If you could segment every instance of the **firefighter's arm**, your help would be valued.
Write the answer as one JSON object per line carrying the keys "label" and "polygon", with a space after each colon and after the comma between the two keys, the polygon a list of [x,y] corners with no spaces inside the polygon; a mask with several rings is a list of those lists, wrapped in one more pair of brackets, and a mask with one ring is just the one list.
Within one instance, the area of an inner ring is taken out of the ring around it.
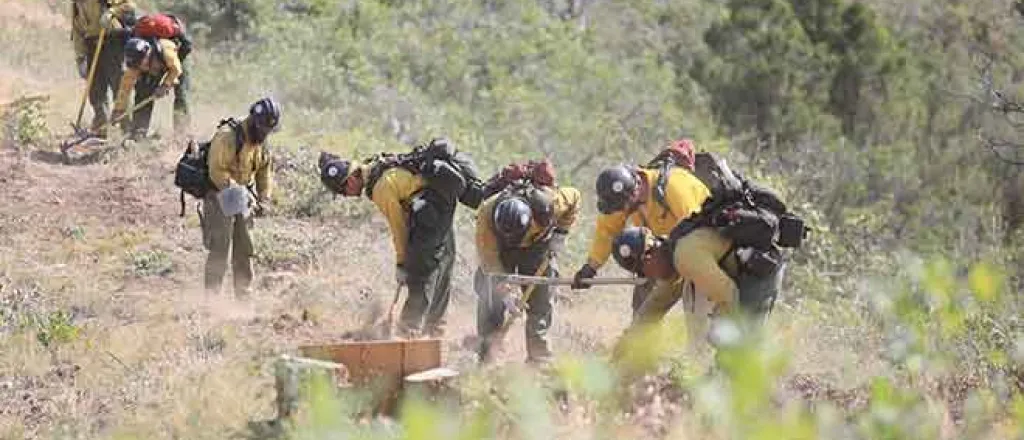
{"label": "firefighter's arm", "polygon": [[178,84],[180,76],[182,75],[183,69],[181,61],[178,55],[178,50],[176,45],[170,40],[163,39],[158,41],[163,47],[163,53],[164,63],[167,69],[162,85],[166,87],[172,87]]}
{"label": "firefighter's arm", "polygon": [[496,203],[496,197],[492,197],[481,204],[477,212],[475,238],[475,242],[478,255],[479,265],[486,272],[491,273],[495,273],[503,271],[500,259],[497,239],[493,229],[492,218],[494,207]]}
{"label": "firefighter's arm", "polygon": [[233,182],[231,175],[231,165],[235,157],[235,139],[233,133],[224,131],[218,131],[211,141],[208,159],[208,169],[210,180],[218,190],[223,190],[231,185]]}
{"label": "firefighter's arm", "polygon": [[256,173],[255,180],[256,193],[261,201],[269,201],[272,193],[273,185],[273,163],[265,148],[261,146],[259,155],[261,160],[261,164]]}
{"label": "firefighter's arm", "polygon": [[710,196],[710,192],[706,186],[698,179],[693,175],[681,170],[673,170],[673,173],[668,180],[665,197],[668,205],[674,217],[681,220],[689,217],[694,213],[698,211],[706,199]]}
{"label": "firefighter's arm", "polygon": [[598,216],[595,230],[589,253],[588,263],[592,268],[597,269],[601,267],[607,260],[611,253],[612,242],[617,234],[625,227],[627,216],[626,211],[620,211],[610,214],[601,214]]}
{"label": "firefighter's arm", "polygon": [[581,194],[579,190],[571,187],[564,187],[558,189],[553,205],[555,218],[555,227],[561,230],[567,231],[576,221],[580,212],[581,198]]}
{"label": "firefighter's arm", "polygon": [[140,71],[138,69],[131,68],[126,69],[122,77],[115,101],[114,110],[115,113],[123,113],[126,109],[129,95],[131,94],[140,75]]}
{"label": "firefighter's arm", "polygon": [[395,261],[399,266],[405,262],[408,233],[408,226],[407,215],[400,199],[398,176],[394,173],[385,172],[376,183],[372,191],[372,201],[386,218],[392,236],[392,240],[395,252]]}

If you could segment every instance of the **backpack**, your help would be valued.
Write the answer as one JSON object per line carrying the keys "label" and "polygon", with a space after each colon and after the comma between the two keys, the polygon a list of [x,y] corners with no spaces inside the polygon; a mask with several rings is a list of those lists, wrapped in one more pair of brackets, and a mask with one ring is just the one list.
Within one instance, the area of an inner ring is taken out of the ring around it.
{"label": "backpack", "polygon": [[525,162],[511,163],[502,168],[498,173],[491,177],[485,185],[483,197],[485,199],[494,195],[518,181],[523,180],[538,186],[554,186],[556,172],[553,164],[546,158],[540,161],[532,160]]}
{"label": "backpack", "polygon": [[[215,187],[209,176],[208,165],[208,158],[211,141],[202,142],[197,144],[194,140],[190,140],[175,169],[174,184],[180,189],[181,217],[185,216],[185,193],[195,198],[204,199]],[[229,118],[219,121],[218,130],[225,125],[230,126],[234,132],[236,140],[236,155],[241,152],[244,145],[244,134],[241,122],[233,118]]]}
{"label": "backpack", "polygon": [[809,231],[802,219],[791,213],[786,205],[775,192],[732,171],[723,160],[710,153],[701,152],[695,155],[694,174],[711,190],[711,196],[705,201],[700,210],[675,226],[668,236],[671,244],[699,227],[714,227],[732,241],[743,271],[754,276],[770,276],[777,271],[782,263],[781,248],[796,248],[801,246]]}
{"label": "backpack", "polygon": [[364,160],[372,164],[364,186],[364,192],[367,198],[372,198],[372,192],[377,182],[386,170],[397,167],[405,169],[413,174],[423,176],[428,187],[447,200],[456,200],[476,210],[483,198],[483,185],[479,178],[477,169],[469,153],[457,150],[449,143],[442,140],[435,140],[426,145],[421,145],[406,153],[381,153]]}
{"label": "backpack", "polygon": [[173,40],[177,43],[179,59],[182,61],[192,52],[192,43],[185,31],[185,25],[179,18],[173,15],[160,13],[155,13],[140,17],[132,28],[132,36],[150,40],[154,47],[159,47],[156,41],[158,39],[168,39]]}

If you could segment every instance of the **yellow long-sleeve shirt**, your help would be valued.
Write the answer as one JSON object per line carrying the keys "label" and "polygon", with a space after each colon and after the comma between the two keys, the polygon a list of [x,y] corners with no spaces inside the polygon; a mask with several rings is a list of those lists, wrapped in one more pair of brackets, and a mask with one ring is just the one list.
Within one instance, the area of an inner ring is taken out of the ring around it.
{"label": "yellow long-sleeve shirt", "polygon": [[[500,258],[500,250],[497,236],[494,231],[493,214],[496,205],[501,197],[500,193],[490,197],[481,204],[477,211],[475,242],[481,268],[488,272],[499,272],[503,270]],[[549,194],[552,201],[553,221],[556,228],[567,230],[576,222],[580,209],[581,192],[573,187],[560,187],[558,188],[544,188]],[[536,243],[547,231],[547,225],[541,225],[534,220],[522,241],[519,247],[528,247]]]}
{"label": "yellow long-sleeve shirt", "polygon": [[100,0],[74,0],[72,4],[72,21],[71,38],[76,56],[80,58],[89,56],[86,40],[98,37],[102,27],[106,28],[108,35],[111,31],[124,28],[123,20],[124,14],[133,13],[136,5],[130,0],[110,0],[108,9]]}
{"label": "yellow long-sleeve shirt", "polygon": [[701,206],[710,195],[709,189],[694,175],[682,168],[672,168],[665,189],[665,199],[668,209],[655,199],[654,191],[660,171],[650,169],[640,169],[640,173],[648,183],[648,192],[644,198],[644,203],[631,212],[621,211],[610,214],[602,214],[598,216],[595,233],[589,252],[588,264],[595,269],[601,267],[607,260],[610,255],[612,241],[625,227],[627,223],[638,226],[646,226],[658,235],[668,234],[680,221],[699,211]]}
{"label": "yellow long-sleeve shirt", "polygon": [[[423,189],[425,183],[422,177],[401,167],[394,167],[384,171],[374,185],[372,189],[372,201],[387,220],[392,237],[396,264],[401,264],[405,263],[409,226],[409,216],[412,198]],[[369,175],[369,169],[372,165],[368,164],[364,166],[362,173],[363,177]]]}
{"label": "yellow long-sleeve shirt", "polygon": [[262,199],[269,199],[272,191],[272,181],[273,167],[270,157],[263,145],[249,140],[249,136],[245,130],[245,120],[242,120],[244,144],[241,150],[236,155],[236,136],[230,126],[226,125],[217,130],[212,139],[208,159],[208,167],[211,180],[218,190],[222,190],[230,186],[232,182],[245,186],[255,183],[255,188],[258,196]]}
{"label": "yellow long-sleeve shirt", "polygon": [[127,100],[139,78],[143,75],[152,75],[163,78],[161,85],[168,87],[172,87],[178,84],[183,71],[182,63],[178,55],[178,46],[174,41],[167,39],[158,39],[156,43],[160,45],[160,50],[154,50],[153,57],[158,53],[163,54],[160,59],[151,59],[150,66],[146,71],[136,68],[128,68],[123,75],[115,103],[115,111],[122,112],[127,108]]}

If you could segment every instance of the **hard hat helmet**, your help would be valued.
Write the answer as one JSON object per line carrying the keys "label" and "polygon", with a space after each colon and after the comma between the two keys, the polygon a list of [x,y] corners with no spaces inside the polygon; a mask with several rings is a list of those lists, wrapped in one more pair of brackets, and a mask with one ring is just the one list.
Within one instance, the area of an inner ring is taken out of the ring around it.
{"label": "hard hat helmet", "polygon": [[637,188],[637,180],[632,170],[624,165],[617,165],[603,170],[598,176],[596,184],[596,189],[598,196],[598,210],[603,214],[608,214],[625,209]]}
{"label": "hard hat helmet", "polygon": [[495,207],[493,215],[493,222],[499,239],[506,245],[518,245],[526,234],[530,226],[532,219],[532,213],[529,205],[526,201],[519,197],[509,197],[499,202]]}
{"label": "hard hat helmet", "polygon": [[273,98],[265,97],[254,103],[250,107],[249,112],[249,116],[253,121],[256,127],[268,133],[274,130],[278,127],[281,115],[281,107]]}
{"label": "hard hat helmet", "polygon": [[149,41],[141,38],[131,38],[126,41],[124,55],[125,65],[130,68],[137,68],[140,66],[146,55],[152,51],[152,46]]}
{"label": "hard hat helmet", "polygon": [[322,152],[318,161],[320,173],[320,180],[328,189],[337,194],[344,194],[345,185],[345,181],[348,177],[352,162],[344,160],[337,156],[326,152]]}
{"label": "hard hat helmet", "polygon": [[613,241],[612,248],[612,254],[615,261],[623,268],[635,274],[642,274],[644,257],[652,243],[652,237],[650,232],[647,228],[635,226],[625,228]]}

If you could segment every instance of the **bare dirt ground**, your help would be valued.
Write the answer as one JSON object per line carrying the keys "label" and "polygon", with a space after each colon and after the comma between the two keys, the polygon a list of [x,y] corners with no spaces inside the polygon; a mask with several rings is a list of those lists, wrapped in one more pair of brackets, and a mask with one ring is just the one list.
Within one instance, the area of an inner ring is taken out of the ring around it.
{"label": "bare dirt ground", "polygon": [[[246,422],[273,416],[271,363],[276,355],[294,352],[299,344],[330,341],[353,329],[368,311],[385,308],[393,292],[391,246],[380,215],[360,223],[340,218],[298,219],[276,216],[258,221],[254,234],[259,254],[257,291],[248,298],[206,294],[201,289],[204,252],[192,206],[186,218],[178,218],[178,192],[173,188],[170,172],[181,146],[166,142],[144,143],[116,151],[97,164],[66,166],[57,161],[56,144],[78,107],[82,84],[74,75],[66,21],[45,3],[16,0],[0,9],[0,37],[22,29],[35,29],[41,42],[0,49],[0,104],[24,95],[50,95],[47,120],[56,137],[47,144],[0,150],[0,438],[108,438],[123,435],[144,438],[225,438],[244,430]],[[794,349],[793,374],[782,386],[784,394],[811,402],[828,401],[852,408],[864,405],[868,394],[863,384],[885,368],[872,351],[879,336],[841,324],[823,327],[798,304],[782,303],[774,319],[778,337]],[[626,289],[596,288],[580,293],[564,292],[557,307],[552,337],[557,351],[581,353],[603,353],[627,324],[629,294]],[[463,223],[446,347],[446,361],[460,370],[473,368],[473,354],[461,344],[474,330],[471,273],[475,264],[468,226]],[[637,429],[661,434],[686,406],[688,398],[664,378],[650,378],[637,397]],[[499,363],[517,364],[525,357],[520,325],[513,329]],[[197,102],[197,125],[238,111],[207,102]],[[155,113],[166,115],[166,102]]]}

